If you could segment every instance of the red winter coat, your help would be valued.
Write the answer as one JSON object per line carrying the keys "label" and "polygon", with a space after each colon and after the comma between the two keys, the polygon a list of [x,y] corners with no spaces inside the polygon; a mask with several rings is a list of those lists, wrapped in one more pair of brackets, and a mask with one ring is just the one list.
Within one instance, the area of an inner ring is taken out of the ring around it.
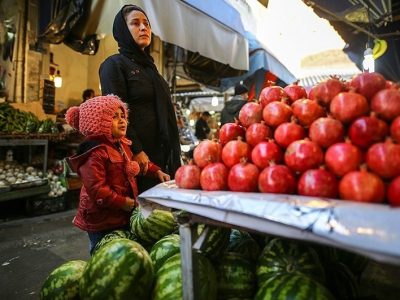
{"label": "red winter coat", "polygon": [[[68,160],[71,169],[81,177],[83,185],[81,189],[79,205],[78,210],[73,222],[76,226],[85,231],[95,232],[119,228],[128,225],[131,213],[122,209],[125,203],[125,197],[130,197],[136,199],[138,193],[135,177],[128,177],[125,171],[125,159],[116,146],[104,136],[100,135],[87,138],[83,144],[87,150],[81,154],[72,156]],[[156,172],[161,169],[154,164],[150,163],[146,176],[155,177]],[[133,155],[127,143],[120,143],[131,160]]]}

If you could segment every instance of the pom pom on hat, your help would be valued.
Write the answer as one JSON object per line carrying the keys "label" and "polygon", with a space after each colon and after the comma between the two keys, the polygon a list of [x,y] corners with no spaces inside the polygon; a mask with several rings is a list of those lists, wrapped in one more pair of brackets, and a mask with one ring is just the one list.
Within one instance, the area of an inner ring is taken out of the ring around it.
{"label": "pom pom on hat", "polygon": [[65,119],[67,123],[68,124],[72,127],[77,130],[79,130],[79,108],[78,106],[74,106],[70,108],[69,108],[66,113],[65,115]]}

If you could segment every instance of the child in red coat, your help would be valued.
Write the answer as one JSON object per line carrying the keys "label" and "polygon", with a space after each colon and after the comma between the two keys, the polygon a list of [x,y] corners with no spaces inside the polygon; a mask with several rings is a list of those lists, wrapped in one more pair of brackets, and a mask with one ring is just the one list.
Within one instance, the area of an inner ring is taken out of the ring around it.
{"label": "child in red coat", "polygon": [[[80,145],[77,154],[67,159],[72,170],[78,173],[83,183],[81,190],[78,210],[73,222],[79,228],[88,232],[90,243],[90,253],[105,234],[117,229],[125,229],[129,227],[129,220],[132,210],[137,204],[136,199],[138,192],[135,177],[139,174],[140,170],[138,163],[133,160],[133,154],[130,149],[132,142],[125,137],[127,128],[127,120],[128,112],[126,104],[116,96],[110,95],[91,98],[79,106],[70,107],[66,114],[66,122],[85,136],[85,140]],[[159,167],[151,163],[145,176],[158,178],[162,182],[170,180],[170,176],[162,171]]]}

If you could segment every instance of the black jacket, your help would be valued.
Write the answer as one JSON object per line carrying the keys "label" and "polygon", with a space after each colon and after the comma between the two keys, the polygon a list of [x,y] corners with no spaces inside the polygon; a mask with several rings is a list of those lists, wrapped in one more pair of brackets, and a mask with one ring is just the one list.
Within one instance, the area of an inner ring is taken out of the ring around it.
{"label": "black jacket", "polygon": [[224,107],[221,112],[221,116],[220,123],[221,121],[221,126],[227,123],[233,123],[235,120],[235,118],[238,119],[239,113],[241,109],[247,102],[242,96],[238,95],[233,97],[231,97],[233,98],[229,101],[225,103]]}
{"label": "black jacket", "polygon": [[207,138],[207,134],[211,133],[210,132],[210,129],[207,122],[203,119],[201,118],[197,120],[195,127],[195,136],[200,140],[208,139]]}

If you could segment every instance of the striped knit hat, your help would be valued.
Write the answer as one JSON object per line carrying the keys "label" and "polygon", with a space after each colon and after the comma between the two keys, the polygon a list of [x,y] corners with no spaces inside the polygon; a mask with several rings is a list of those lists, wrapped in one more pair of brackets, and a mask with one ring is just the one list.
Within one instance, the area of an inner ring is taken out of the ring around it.
{"label": "striped knit hat", "polygon": [[83,135],[87,136],[91,135],[104,134],[111,137],[112,120],[118,107],[122,109],[126,117],[128,117],[128,110],[126,104],[119,99],[119,97],[112,95],[108,95],[106,96],[100,96],[92,98],[82,103],[81,105],[72,107],[67,110],[65,117],[67,123],[74,128],[80,131]]}

